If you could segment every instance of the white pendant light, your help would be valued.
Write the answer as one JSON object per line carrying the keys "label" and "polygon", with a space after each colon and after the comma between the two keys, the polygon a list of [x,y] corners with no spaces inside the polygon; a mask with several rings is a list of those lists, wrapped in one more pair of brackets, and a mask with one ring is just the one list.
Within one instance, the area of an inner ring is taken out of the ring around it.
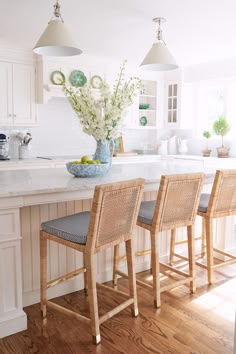
{"label": "white pendant light", "polygon": [[140,66],[146,70],[155,71],[163,71],[172,70],[178,68],[178,66],[177,66],[174,58],[169,51],[162,37],[161,23],[166,22],[165,18],[158,17],[153,19],[154,23],[158,23],[157,35],[156,40],[144,59]]}
{"label": "white pendant light", "polygon": [[76,46],[72,40],[60,13],[60,6],[58,0],[56,0],[56,4],[54,6],[54,15],[56,19],[51,19],[49,22],[47,27],[41,36],[33,50],[36,54],[52,56],[69,56],[78,55],[83,52],[78,48]]}

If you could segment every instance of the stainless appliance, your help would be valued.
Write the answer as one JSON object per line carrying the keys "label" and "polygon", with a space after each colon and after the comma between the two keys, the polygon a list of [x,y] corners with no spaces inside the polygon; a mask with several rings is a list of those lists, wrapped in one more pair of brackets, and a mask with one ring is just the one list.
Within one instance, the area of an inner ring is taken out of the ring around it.
{"label": "stainless appliance", "polygon": [[0,134],[0,160],[8,160],[9,158],[8,154],[9,150],[9,147],[6,135],[4,134]]}

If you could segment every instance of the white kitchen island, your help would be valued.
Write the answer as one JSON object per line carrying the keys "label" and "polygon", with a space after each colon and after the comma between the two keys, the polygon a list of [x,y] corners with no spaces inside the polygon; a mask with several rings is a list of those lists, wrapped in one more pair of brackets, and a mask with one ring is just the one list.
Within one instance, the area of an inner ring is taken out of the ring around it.
{"label": "white kitchen island", "polygon": [[[95,185],[142,177],[146,179],[144,199],[151,200],[156,198],[156,193],[161,175],[169,174],[198,172],[202,171],[206,173],[205,184],[206,188],[212,183],[214,170],[206,170],[202,167],[185,164],[180,166],[172,161],[160,161],[153,163],[140,163],[113,165],[107,176],[94,178],[76,178],[69,174],[65,168],[33,169],[9,171],[0,171],[0,338],[12,334],[27,328],[27,319],[22,307],[39,302],[40,283],[39,254],[39,232],[41,222],[63,216],[90,209],[90,205]],[[48,269],[48,277],[52,279],[62,275],[81,266],[82,258],[71,249],[67,249],[63,246],[51,242],[49,246]],[[97,257],[97,272],[98,280],[102,282],[112,279],[112,250],[106,250]],[[81,289],[83,285],[81,276],[48,290],[50,298]],[[135,235],[136,250],[149,246],[149,237],[145,237],[145,232],[137,229]],[[149,255],[137,258],[137,271],[145,270],[150,267]],[[162,257],[166,256],[169,242],[166,236],[161,241],[160,252]]]}

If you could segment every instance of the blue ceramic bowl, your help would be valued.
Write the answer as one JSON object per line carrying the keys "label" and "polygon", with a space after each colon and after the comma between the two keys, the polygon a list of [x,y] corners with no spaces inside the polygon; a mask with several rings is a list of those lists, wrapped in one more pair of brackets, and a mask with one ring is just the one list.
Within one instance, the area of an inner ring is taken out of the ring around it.
{"label": "blue ceramic bowl", "polygon": [[105,175],[109,170],[110,166],[111,166],[110,163],[92,164],[75,164],[71,162],[67,162],[69,163],[66,163],[66,167],[69,173],[70,173],[76,177],[80,177],[84,178],[89,177],[93,177]]}

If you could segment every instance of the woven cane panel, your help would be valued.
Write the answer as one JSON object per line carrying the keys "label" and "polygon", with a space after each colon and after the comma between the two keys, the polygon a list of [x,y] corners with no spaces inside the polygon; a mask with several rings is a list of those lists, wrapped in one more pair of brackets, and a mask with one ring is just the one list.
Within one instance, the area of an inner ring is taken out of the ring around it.
{"label": "woven cane panel", "polygon": [[219,213],[226,212],[235,213],[236,215],[236,175],[234,176],[224,176],[216,199],[214,211]]}
{"label": "woven cane panel", "polygon": [[192,223],[195,215],[196,203],[196,199],[198,195],[199,185],[199,180],[186,180],[188,181],[169,182],[167,190],[166,197],[161,220],[160,223],[162,228],[170,228],[170,224],[174,227],[180,227]]}
{"label": "woven cane panel", "polygon": [[104,195],[101,208],[100,219],[98,227],[97,240],[96,247],[100,246],[118,239],[123,235],[127,235],[131,233],[132,224],[135,206],[140,188],[130,188],[119,191],[105,192]]}

